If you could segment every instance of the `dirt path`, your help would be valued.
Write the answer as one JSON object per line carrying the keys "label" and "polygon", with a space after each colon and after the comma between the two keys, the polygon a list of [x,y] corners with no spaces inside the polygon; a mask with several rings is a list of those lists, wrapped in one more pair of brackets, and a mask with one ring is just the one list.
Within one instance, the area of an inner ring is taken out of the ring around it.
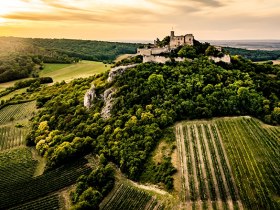
{"label": "dirt path", "polygon": [[198,132],[198,130],[197,126],[199,126],[200,125],[196,125],[194,126],[195,130],[195,136],[197,141],[195,142],[197,142],[199,158],[200,165],[203,177],[203,178],[205,185],[208,205],[208,209],[210,209],[211,210],[212,208],[210,193],[208,185],[208,178],[207,180],[205,165],[202,152],[202,148]]}
{"label": "dirt path", "polygon": [[205,130],[203,126],[202,125],[202,130],[203,140],[204,142],[207,155],[207,158],[209,162],[210,166],[211,176],[212,174],[214,184],[215,192],[217,199],[218,209],[223,209],[223,202],[222,204],[220,193],[218,188],[218,184],[214,170],[214,168],[211,156],[209,145],[207,139]]}
{"label": "dirt path", "polygon": [[221,177],[225,188],[227,199],[227,203],[230,210],[234,210],[233,203],[230,193],[228,185],[226,179],[224,171],[222,166],[220,157],[218,152],[216,143],[215,142],[213,133],[211,129],[211,125],[209,123],[208,126],[210,133],[214,148],[217,158],[219,169],[220,167],[221,176],[223,177]]}
{"label": "dirt path", "polygon": [[187,158],[185,147],[185,144],[183,131],[182,124],[178,124],[176,127],[176,137],[178,150],[180,162],[180,168],[181,176],[183,181],[182,185],[181,195],[183,195],[183,199],[181,200],[185,203],[183,205],[189,206],[191,207],[190,196],[189,182],[188,177]]}
{"label": "dirt path", "polygon": [[190,147],[190,153],[191,159],[193,166],[193,173],[195,189],[196,192],[195,192],[197,196],[197,201],[198,209],[202,209],[202,204],[200,195],[199,190],[199,185],[197,177],[197,173],[196,168],[195,159],[194,155],[195,156],[193,149],[193,143],[191,139],[192,139],[191,135],[191,131],[190,126],[187,126],[188,136]]}
{"label": "dirt path", "polygon": [[234,189],[238,205],[239,209],[242,210],[244,209],[242,204],[241,201],[238,190],[232,171],[229,161],[228,157],[227,156],[224,146],[221,135],[220,134],[219,130],[216,124],[214,124],[215,127],[218,135],[219,141],[221,145],[222,151],[223,151],[226,162],[227,165],[229,170],[230,174]]}
{"label": "dirt path", "polygon": [[33,159],[38,161],[38,163],[35,170],[33,177],[34,175],[34,177],[42,175],[45,169],[46,163],[46,159],[40,156],[35,148],[33,148],[31,149],[32,155],[32,157]]}

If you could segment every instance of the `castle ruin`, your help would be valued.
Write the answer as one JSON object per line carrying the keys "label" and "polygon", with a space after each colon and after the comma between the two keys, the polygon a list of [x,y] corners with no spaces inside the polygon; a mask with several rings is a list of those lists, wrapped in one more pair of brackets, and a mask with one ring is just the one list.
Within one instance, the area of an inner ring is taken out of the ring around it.
{"label": "castle ruin", "polygon": [[173,31],[171,31],[170,39],[170,43],[169,45],[170,49],[174,49],[180,46],[183,46],[188,45],[193,46],[194,44],[194,38],[193,34],[188,34],[179,36],[175,36],[175,32]]}
{"label": "castle ruin", "polygon": [[152,48],[144,48],[142,49],[138,48],[137,50],[137,54],[145,56],[158,55],[164,53],[168,53],[172,50],[178,48],[176,47],[188,45],[193,46],[194,44],[194,38],[193,34],[188,34],[179,36],[175,36],[175,32],[173,31],[171,31],[170,38],[170,44],[163,47],[159,47],[155,44]]}

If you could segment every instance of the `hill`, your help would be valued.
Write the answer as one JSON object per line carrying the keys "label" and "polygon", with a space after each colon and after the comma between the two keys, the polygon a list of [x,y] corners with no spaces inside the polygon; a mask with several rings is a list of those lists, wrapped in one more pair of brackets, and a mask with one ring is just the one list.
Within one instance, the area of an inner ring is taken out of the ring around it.
{"label": "hill", "polygon": [[[78,178],[71,194],[72,209],[96,209],[105,197],[110,201],[101,205],[110,206],[114,203],[118,203],[118,207],[133,205],[151,207],[150,203],[158,207],[164,198],[157,197],[159,205],[147,193],[127,187],[114,188],[117,173],[122,173],[129,179],[139,182],[157,185],[172,195],[172,204],[178,208],[190,207],[204,209],[263,209],[268,206],[272,209],[279,209],[278,171],[277,165],[279,142],[279,126],[271,126],[280,124],[280,71],[279,66],[268,63],[258,64],[239,56],[231,56],[231,63],[214,62],[204,55],[206,46],[193,48],[189,46],[183,48],[180,54],[188,56],[187,52],[204,52],[181,62],[170,61],[164,64],[152,63],[135,63],[129,67],[117,67],[108,72],[99,73],[87,78],[75,79],[67,83],[58,82],[51,86],[44,85],[39,82],[30,86],[28,92],[19,96],[26,100],[36,99],[36,106],[39,110],[31,120],[32,126],[26,140],[28,146],[35,146],[39,154],[46,159],[47,173],[25,185],[37,191],[33,184],[47,179],[48,175],[60,177],[56,172],[70,163],[89,154],[93,157],[94,166],[88,172]],[[49,196],[61,188],[53,188],[46,184],[40,195],[32,197],[23,196],[22,203],[12,203],[13,207]],[[272,125],[270,126],[261,124],[253,118],[235,118],[216,120],[207,122],[203,121],[182,123],[176,122],[230,116],[248,116],[252,116]],[[58,72],[71,66],[49,65]],[[27,191],[16,188],[19,196]],[[133,63],[135,59],[130,59],[119,63]],[[67,174],[74,173],[76,179],[78,175],[71,170]],[[2,196],[8,200],[8,192]],[[74,184],[73,178],[67,185]],[[133,200],[138,196],[141,202]],[[259,148],[253,147],[257,141]],[[52,181],[53,185],[57,186],[58,182]],[[89,106],[84,106],[85,102],[89,102]],[[173,52],[176,57],[178,52]],[[114,199],[116,195],[120,199]],[[112,194],[108,193],[113,189]]]}
{"label": "hill", "polygon": [[99,61],[106,63],[111,63],[120,55],[130,53],[135,53],[139,44],[124,43],[83,40],[59,39],[39,39],[8,37],[0,37],[0,83],[30,77],[38,77],[40,72],[44,67],[44,63],[62,63],[66,64],[75,63],[81,60]]}
{"label": "hill", "polygon": [[272,51],[266,50],[250,50],[239,48],[225,47],[224,49],[228,51],[232,55],[240,55],[245,58],[249,59],[253,61],[261,61],[276,60],[280,60],[280,50],[270,50]]}

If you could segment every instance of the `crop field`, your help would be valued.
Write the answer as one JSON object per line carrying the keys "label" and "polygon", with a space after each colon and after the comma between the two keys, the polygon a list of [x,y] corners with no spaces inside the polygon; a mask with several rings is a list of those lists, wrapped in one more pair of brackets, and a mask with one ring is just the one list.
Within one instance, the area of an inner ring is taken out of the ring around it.
{"label": "crop field", "polygon": [[[32,155],[31,150],[30,148],[22,147],[14,149],[13,149],[1,152],[0,153],[0,175],[1,179],[0,186],[1,191],[0,194],[9,186],[24,182],[28,180],[33,176],[36,166],[38,162],[37,161],[32,159]],[[2,200],[0,198],[1,202],[2,204]]]}
{"label": "crop field", "polygon": [[[21,173],[24,174],[27,170],[23,169],[21,165],[18,166],[17,173],[15,170],[12,176],[10,176],[11,179],[5,178],[2,183],[0,194],[0,209],[5,209],[13,207],[24,204],[29,205],[45,205],[40,202],[49,203],[50,207],[43,207],[46,209],[51,209],[51,206],[56,206],[56,198],[50,197],[49,201],[47,196],[44,200],[43,196],[44,197],[61,189],[71,185],[75,183],[78,177],[84,174],[88,174],[91,170],[86,164],[88,162],[84,159],[79,160],[63,166],[54,170],[48,171],[41,175],[36,177],[32,177],[30,173],[26,173],[25,178],[22,178]],[[9,174],[0,165],[1,177],[7,177]],[[18,155],[17,157],[21,161],[22,157]],[[34,200],[39,199],[38,202]],[[42,201],[38,198],[42,198]],[[35,201],[33,203],[30,201]]]}
{"label": "crop field", "polygon": [[123,184],[118,184],[114,191],[110,193],[108,200],[100,205],[100,209],[103,210],[124,210],[122,209],[131,210],[159,210],[164,209],[164,206],[160,203],[154,197],[143,191],[134,187]]}
{"label": "crop field", "polygon": [[100,73],[110,69],[110,64],[105,64],[101,62],[89,61],[81,61],[81,62],[74,64],[45,64],[45,68],[39,73],[40,77],[52,77],[55,83],[56,82],[61,82],[62,80],[69,81],[76,78],[84,77],[88,77],[98,73]]}
{"label": "crop field", "polygon": [[37,210],[35,209],[42,210],[56,210],[61,209],[60,206],[59,199],[59,195],[57,194],[51,194],[53,195],[49,195],[26,203],[9,209],[10,210],[28,210],[32,209]]}
{"label": "crop field", "polygon": [[36,102],[34,101],[30,102],[24,103],[19,104],[11,105],[5,107],[0,110],[0,123],[1,125],[15,121],[33,117],[32,116],[36,111]]}
{"label": "crop field", "polygon": [[182,205],[189,209],[279,209],[279,204],[276,203],[279,198],[279,185],[280,181],[279,172],[279,157],[280,145],[278,132],[279,128],[273,127],[269,129],[262,128],[262,124],[250,117],[239,117],[237,118],[229,118],[206,121],[183,122],[176,125],[176,132],[177,146],[180,158],[181,190],[180,196],[181,196]]}
{"label": "crop field", "polygon": [[8,125],[10,126],[0,126],[0,151],[1,151],[13,148],[18,146],[25,145],[25,139],[28,129],[24,128],[26,127],[21,128],[17,128],[13,125]]}

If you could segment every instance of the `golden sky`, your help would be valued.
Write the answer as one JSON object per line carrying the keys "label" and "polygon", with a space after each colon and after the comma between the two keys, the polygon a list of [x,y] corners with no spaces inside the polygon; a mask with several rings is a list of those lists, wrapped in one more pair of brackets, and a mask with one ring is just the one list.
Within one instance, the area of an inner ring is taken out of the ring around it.
{"label": "golden sky", "polygon": [[171,28],[175,29],[175,34],[179,35],[189,33],[193,33],[198,40],[210,40],[259,39],[280,39],[280,0],[0,0],[0,36],[40,37],[59,38],[67,38],[101,40],[152,40],[157,37],[162,38],[170,33]]}

